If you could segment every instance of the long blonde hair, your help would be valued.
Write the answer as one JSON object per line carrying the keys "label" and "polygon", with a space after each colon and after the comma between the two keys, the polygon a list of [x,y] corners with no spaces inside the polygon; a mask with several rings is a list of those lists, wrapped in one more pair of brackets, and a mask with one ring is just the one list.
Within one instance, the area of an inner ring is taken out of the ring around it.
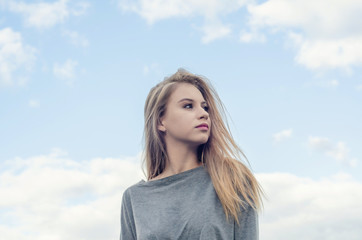
{"label": "long blonde hair", "polygon": [[192,74],[183,69],[179,69],[176,73],[160,82],[150,90],[146,100],[144,110],[145,124],[143,136],[145,147],[143,154],[143,166],[146,162],[146,167],[147,171],[146,176],[148,180],[152,179],[162,173],[165,168],[168,158],[162,132],[159,131],[157,127],[160,123],[160,118],[165,114],[167,102],[170,96],[176,88],[178,83],[188,83],[194,85],[202,94],[209,107],[209,115],[211,122],[210,136],[207,142],[199,146],[197,151],[198,159],[206,168],[212,180],[216,192],[222,204],[227,220],[231,214],[239,224],[240,205],[244,208],[249,205],[256,210],[261,209],[263,192],[261,187],[252,173],[241,161],[240,154],[247,160],[246,156],[233,140],[225,115],[224,106],[215,90],[207,79],[198,75]]}

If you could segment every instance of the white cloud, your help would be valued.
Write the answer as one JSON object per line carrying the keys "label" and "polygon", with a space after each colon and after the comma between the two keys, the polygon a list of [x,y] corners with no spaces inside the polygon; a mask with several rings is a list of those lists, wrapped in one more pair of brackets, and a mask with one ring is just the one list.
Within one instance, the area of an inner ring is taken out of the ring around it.
{"label": "white cloud", "polygon": [[260,239],[271,240],[298,240],[306,239],[317,240],[321,239],[326,240],[346,239],[353,240],[358,240],[362,235],[362,230],[360,226],[362,222],[362,183],[354,180],[348,174],[340,173],[333,176],[315,180],[307,178],[303,178],[287,173],[268,173],[264,174],[257,174],[257,177],[261,183],[269,199],[265,201],[265,210],[260,216]]}
{"label": "white cloud", "polygon": [[[54,240],[97,239],[117,239],[119,234],[119,221],[122,192],[128,187],[144,178],[141,170],[140,156],[127,158],[97,158],[79,162],[69,158],[66,152],[61,149],[53,149],[49,154],[23,158],[16,158],[0,163],[0,229],[2,239],[11,240],[20,239],[39,240],[56,239]],[[303,178],[287,173],[256,174],[266,193],[268,198],[265,202],[265,210],[260,216],[260,229],[261,239],[269,240],[310,239],[324,239],[328,240],[341,239],[357,240],[362,234],[360,226],[362,219],[362,183],[353,180],[351,176],[345,173],[338,174],[318,180]]]}
{"label": "white cloud", "polygon": [[74,240],[79,239],[116,239],[119,233],[119,218],[122,193],[126,188],[144,178],[140,168],[139,157],[122,159],[116,158],[97,158],[82,162],[78,162],[66,157],[66,153],[58,149],[54,149],[50,154],[24,158],[15,158],[1,164],[0,179],[0,209],[2,213],[0,217],[0,230],[2,234],[2,239],[10,240],[14,239],[60,239]]}
{"label": "white cloud", "polygon": [[297,49],[296,61],[310,69],[317,69],[340,68],[347,69],[353,66],[362,65],[362,46],[360,43],[362,40],[362,2],[358,0],[335,1],[331,2],[327,0],[306,1],[300,0],[269,0],[259,4],[252,4],[247,7],[250,14],[250,19],[249,24],[251,29],[259,29],[259,31],[267,29],[273,32],[285,32],[288,40],[294,44]]}
{"label": "white cloud", "polygon": [[232,12],[238,9],[244,5],[248,1],[244,0],[223,0],[225,1],[217,0],[145,0],[133,1],[119,0],[119,6],[125,11],[131,11],[135,12],[147,20],[147,22],[151,24],[157,21],[174,17],[183,17],[202,16],[208,19],[210,19],[221,14],[224,14]]}
{"label": "white cloud", "polygon": [[292,129],[286,129],[274,134],[273,137],[275,142],[279,142],[286,139],[291,137],[292,131]]}
{"label": "white cloud", "polygon": [[310,81],[305,83],[306,86],[316,86],[324,88],[335,88],[339,86],[340,84],[340,82],[339,81],[335,79],[330,79],[332,80],[328,80]]}
{"label": "white cloud", "polygon": [[75,78],[76,74],[76,68],[78,64],[78,62],[74,60],[68,59],[65,63],[61,64],[55,63],[53,67],[53,72],[56,77],[65,80],[67,80],[67,84],[71,84],[70,85],[74,82],[71,81]]}
{"label": "white cloud", "polygon": [[231,29],[230,27],[225,25],[218,21],[212,21],[212,23],[208,23],[203,26],[202,29],[203,34],[202,41],[205,44],[213,41],[217,39],[225,37],[231,33]]}
{"label": "white cloud", "polygon": [[313,150],[324,153],[326,155],[331,157],[335,159],[339,162],[345,163],[353,167],[357,165],[358,160],[356,159],[351,159],[349,155],[350,150],[346,145],[345,143],[340,141],[336,144],[334,144],[327,138],[318,137],[314,137],[310,136],[308,140],[309,147]]}
{"label": "white cloud", "polygon": [[254,42],[265,42],[266,40],[266,39],[265,35],[257,31],[248,31],[242,30],[240,34],[240,41],[243,42],[247,43]]}
{"label": "white cloud", "polygon": [[72,15],[77,16],[84,14],[88,7],[88,3],[82,2],[76,3],[75,6],[69,7],[68,4],[69,0],[60,0],[52,3],[44,2],[30,3],[11,1],[8,4],[8,9],[13,12],[19,13],[23,15],[25,19],[25,24],[32,27],[41,28],[48,28],[60,23],[64,22],[68,17]]}
{"label": "white cloud", "polygon": [[90,3],[86,2],[75,2],[74,6],[72,7],[70,11],[72,15],[76,16],[80,16],[85,14],[87,10],[90,6]]}
{"label": "white cloud", "polygon": [[221,21],[221,17],[237,11],[246,5],[249,13],[248,29],[241,30],[240,37],[240,42],[266,42],[266,33],[273,33],[278,32],[285,33],[288,45],[293,45],[297,51],[295,60],[310,69],[317,70],[323,69],[340,68],[349,71],[351,67],[362,65],[362,22],[362,2],[358,0],[335,1],[331,2],[327,0],[306,1],[300,0],[268,0],[259,4],[255,1],[247,0],[233,1],[209,0],[140,0],[136,1],[124,0],[118,0],[121,10],[134,12],[142,17],[150,24],[169,18],[191,18],[200,15],[204,21],[203,26],[199,28],[203,34],[202,42],[207,43],[230,35],[232,29],[230,25]]}
{"label": "white cloud", "polygon": [[331,87],[335,87],[339,85],[339,81],[335,79],[329,81],[328,82],[327,80],[326,85]]}
{"label": "white cloud", "polygon": [[319,85],[325,87],[335,87],[339,86],[339,81],[335,79],[333,79],[331,80],[323,81],[319,82]]}
{"label": "white cloud", "polygon": [[[302,35],[296,36],[296,34],[290,34],[289,36],[299,50],[295,59],[299,63],[300,63],[308,68],[313,69],[336,68],[341,67],[347,70],[354,65],[362,65],[362,47],[360,43],[362,42],[362,35],[357,37],[347,37],[336,39],[314,39],[303,37]],[[300,38],[297,41],[296,38]]]}
{"label": "white cloud", "polygon": [[204,25],[200,28],[203,33],[202,42],[204,43],[208,43],[214,40],[225,37],[231,32],[231,28],[226,24],[222,23],[220,17],[236,11],[246,4],[250,0],[143,0],[135,1],[119,0],[119,5],[122,10],[134,12],[138,14],[146,20],[150,25],[161,20],[177,17],[188,18],[197,16],[201,16],[204,20]]}
{"label": "white cloud", "polygon": [[15,75],[22,70],[29,71],[31,70],[35,60],[35,55],[36,49],[23,43],[22,37],[20,33],[14,31],[10,28],[5,28],[0,31],[0,85],[9,86],[15,83],[18,85],[23,85],[27,82],[26,77],[22,76],[13,76]]}
{"label": "white cloud", "polygon": [[31,99],[31,101],[30,99],[28,105],[32,108],[37,108],[41,105],[40,104],[38,100]]}
{"label": "white cloud", "polygon": [[89,41],[85,37],[81,35],[78,32],[74,31],[70,31],[66,30],[68,31],[63,31],[63,36],[66,36],[73,45],[83,47],[88,47],[89,45]]}
{"label": "white cloud", "polygon": [[159,75],[160,71],[160,65],[157,63],[153,63],[151,64],[145,65],[143,69],[143,70],[144,75],[147,75],[153,72],[158,73]]}

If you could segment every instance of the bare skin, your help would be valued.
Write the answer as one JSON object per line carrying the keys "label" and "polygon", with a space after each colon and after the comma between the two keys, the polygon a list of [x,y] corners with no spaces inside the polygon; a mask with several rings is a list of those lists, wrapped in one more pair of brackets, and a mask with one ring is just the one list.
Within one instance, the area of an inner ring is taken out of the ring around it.
{"label": "bare skin", "polygon": [[[193,85],[185,83],[181,83],[171,95],[168,101],[165,114],[161,119],[161,124],[157,127],[160,131],[164,132],[164,136],[167,152],[169,159],[164,170],[161,174],[150,180],[150,181],[160,179],[198,167],[202,165],[197,158],[197,147],[207,142],[210,135],[211,123],[207,109],[207,104],[200,91]],[[210,126],[206,129],[197,128],[197,126],[204,123]],[[186,98],[192,100],[182,100]]]}

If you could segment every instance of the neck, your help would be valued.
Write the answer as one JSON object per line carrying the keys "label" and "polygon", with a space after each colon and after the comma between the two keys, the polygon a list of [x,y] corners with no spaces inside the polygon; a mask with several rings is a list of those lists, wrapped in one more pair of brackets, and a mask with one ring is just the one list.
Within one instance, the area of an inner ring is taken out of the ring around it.
{"label": "neck", "polygon": [[168,160],[166,163],[165,170],[164,168],[163,174],[167,176],[173,175],[182,172],[198,167],[202,165],[203,164],[199,162],[197,158],[197,147],[188,145],[183,143],[171,143],[173,144],[168,143],[167,145],[166,143],[167,149]]}

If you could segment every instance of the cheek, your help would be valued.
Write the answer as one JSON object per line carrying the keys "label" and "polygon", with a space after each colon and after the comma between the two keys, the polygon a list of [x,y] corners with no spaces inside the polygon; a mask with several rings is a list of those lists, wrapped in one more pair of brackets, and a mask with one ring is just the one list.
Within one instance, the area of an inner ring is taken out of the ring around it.
{"label": "cheek", "polygon": [[175,122],[180,122],[184,121],[185,117],[185,112],[181,111],[173,111],[171,116],[171,113],[170,116],[169,116],[172,121]]}
{"label": "cheek", "polygon": [[180,115],[179,116],[175,116],[173,120],[173,123],[172,123],[176,128],[185,126],[186,125],[187,125],[186,121],[184,116]]}
{"label": "cheek", "polygon": [[174,128],[175,126],[176,130],[178,128],[181,130],[182,127],[183,131],[185,127],[192,127],[192,120],[190,116],[191,115],[184,112],[178,112],[174,114],[170,120]]}

